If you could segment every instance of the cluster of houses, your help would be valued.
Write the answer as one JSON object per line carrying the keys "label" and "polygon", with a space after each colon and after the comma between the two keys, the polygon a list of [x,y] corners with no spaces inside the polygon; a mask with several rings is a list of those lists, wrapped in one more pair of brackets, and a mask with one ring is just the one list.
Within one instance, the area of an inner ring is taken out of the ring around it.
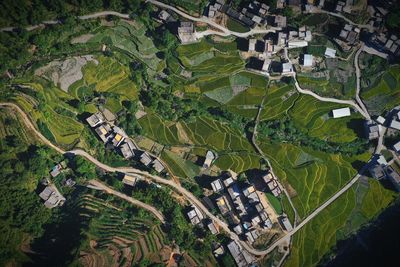
{"label": "cluster of houses", "polygon": [[[370,163],[369,168],[369,172],[374,179],[381,180],[386,178],[391,181],[397,191],[400,191],[400,176],[399,172],[388,163],[385,157],[381,154],[376,154],[373,158]],[[400,107],[395,107],[388,115],[386,120],[383,116],[379,116],[375,121],[369,121],[365,123],[365,128],[367,137],[371,140],[379,137],[379,132],[381,129],[381,127],[389,127],[389,130],[395,133],[400,130]],[[392,146],[393,151],[396,155],[400,155],[400,140]]]}
{"label": "cluster of houses", "polygon": [[[226,217],[233,230],[239,235],[246,238],[252,244],[258,237],[262,230],[272,229],[273,223],[265,207],[269,203],[266,203],[264,196],[260,196],[260,192],[256,190],[254,186],[249,184],[241,188],[237,182],[237,176],[234,172],[229,172],[222,177],[211,182],[211,187],[214,193],[215,199],[215,203],[222,215]],[[269,189],[274,196],[278,196],[282,193],[280,187],[276,180],[271,173],[267,173],[263,178]],[[199,211],[194,206],[187,214],[192,224],[196,225],[202,223],[203,217]],[[212,233],[218,232],[211,221],[207,225]]]}
{"label": "cluster of houses", "polygon": [[115,148],[119,150],[122,155],[125,159],[130,159],[137,155],[139,158],[141,163],[147,167],[151,167],[159,173],[163,172],[165,168],[161,162],[158,159],[151,156],[146,152],[140,151],[138,148],[122,129],[114,125],[112,121],[108,120],[103,112],[97,112],[88,117],[86,120],[90,126],[96,133],[103,142],[105,144],[111,144]]}
{"label": "cluster of houses", "polygon": [[[47,178],[46,178],[42,180],[42,184],[46,186],[45,187],[39,195],[39,196],[44,202],[45,207],[52,209],[58,206],[62,206],[66,200],[64,196],[60,193],[55,184],[49,182]],[[66,167],[66,165],[64,161],[62,161],[54,166],[50,171],[50,174],[52,178],[56,178]],[[73,179],[69,179],[65,181],[65,185],[71,187],[75,185],[75,181],[71,180]]]}

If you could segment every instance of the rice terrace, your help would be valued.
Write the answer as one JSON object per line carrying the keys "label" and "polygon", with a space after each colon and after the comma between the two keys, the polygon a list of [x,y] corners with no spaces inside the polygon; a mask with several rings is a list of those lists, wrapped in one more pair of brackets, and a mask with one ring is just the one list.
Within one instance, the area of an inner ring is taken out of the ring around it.
{"label": "rice terrace", "polygon": [[6,0],[0,3],[0,163],[1,167],[0,182],[0,266],[189,266],[247,267],[252,266],[395,266],[399,230],[392,224],[400,210],[400,11],[398,1],[359,1],[185,0],[17,1]]}

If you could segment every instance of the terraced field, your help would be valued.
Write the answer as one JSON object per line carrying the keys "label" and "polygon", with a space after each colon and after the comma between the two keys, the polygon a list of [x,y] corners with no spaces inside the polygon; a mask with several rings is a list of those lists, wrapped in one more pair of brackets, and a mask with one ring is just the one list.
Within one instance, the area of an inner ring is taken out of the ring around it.
{"label": "terraced field", "polygon": [[288,113],[297,127],[311,136],[325,140],[335,142],[351,142],[360,136],[352,128],[362,129],[362,117],[354,112],[352,116],[341,118],[332,118],[331,111],[338,108],[343,108],[343,105],[332,103],[324,103],[322,106],[320,101],[310,96],[302,95],[298,99]]}
{"label": "terraced field", "polygon": [[389,204],[395,197],[393,191],[385,189],[376,181],[370,180],[369,185],[365,186],[360,183],[352,188],[324,210],[297,233],[294,237],[291,253],[285,266],[314,266],[318,264],[324,256],[335,245],[337,241],[352,233],[364,223],[370,220]]}
{"label": "terraced field", "polygon": [[98,32],[94,37],[89,40],[89,43],[100,43],[98,44],[110,43],[111,45],[129,56],[139,59],[144,63],[154,72],[158,70],[161,60],[157,58],[156,54],[158,51],[155,47],[153,41],[145,35],[146,29],[143,24],[136,20],[133,22],[128,22],[124,20],[120,20],[115,26]]}
{"label": "terraced field", "polygon": [[361,97],[366,100],[368,106],[373,106],[373,108],[378,110],[378,112],[382,112],[386,110],[389,110],[396,106],[400,104],[400,65],[396,65],[391,67],[368,89],[361,92]]}
{"label": "terraced field", "polygon": [[86,233],[87,242],[83,243],[87,245],[81,246],[80,261],[84,266],[89,266],[94,263],[104,263],[104,266],[129,266],[142,260],[147,258],[150,262],[159,263],[164,262],[165,258],[169,259],[169,252],[165,256],[165,252],[171,250],[164,245],[165,237],[156,219],[142,210],[138,210],[127,213],[118,208],[111,203],[93,195],[87,194],[80,197],[76,204],[82,209],[81,216],[89,218],[88,229]]}
{"label": "terraced field", "polygon": [[240,173],[247,170],[252,169],[259,169],[260,167],[260,159],[261,159],[258,155],[252,154],[250,154],[246,152],[241,152],[237,153],[232,153],[219,155],[218,159],[215,161],[215,165],[216,165],[223,170],[227,170],[229,169],[237,173]]}
{"label": "terraced field", "polygon": [[53,140],[63,146],[69,146],[78,141],[82,133],[83,125],[74,118],[78,114],[76,110],[64,102],[72,99],[72,97],[58,88],[54,87],[45,87],[38,83],[21,83],[30,88],[37,93],[43,96],[43,100],[41,104],[41,108],[40,112],[36,107],[37,103],[29,98],[18,95],[13,98],[24,110],[30,114],[44,133],[51,140]]}
{"label": "terraced field", "polygon": [[178,137],[178,131],[176,125],[172,123],[167,126],[165,122],[161,120],[161,118],[155,114],[148,114],[138,120],[140,124],[146,134],[146,136],[162,144],[169,145],[176,145],[180,144]]}

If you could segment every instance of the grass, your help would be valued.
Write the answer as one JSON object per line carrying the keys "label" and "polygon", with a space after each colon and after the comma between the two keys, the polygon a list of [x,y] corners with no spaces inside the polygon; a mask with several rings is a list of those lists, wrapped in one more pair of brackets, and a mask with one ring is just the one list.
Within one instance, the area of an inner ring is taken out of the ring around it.
{"label": "grass", "polygon": [[239,22],[231,18],[228,18],[227,23],[227,25],[226,25],[229,30],[242,33],[251,30],[246,26],[245,26]]}
{"label": "grass", "polygon": [[379,101],[379,98],[383,98],[383,102],[378,104],[378,109],[382,111],[389,110],[394,107],[400,104],[400,66],[396,65],[389,68],[380,78],[380,79],[369,88],[361,93],[361,97],[366,100],[367,100],[367,104],[372,102],[375,100]]}
{"label": "grass", "polygon": [[199,166],[196,165],[190,161],[185,160],[174,153],[168,150],[163,150],[161,157],[163,160],[170,168],[174,174],[175,175],[179,177],[186,177],[193,178],[198,175],[198,174],[200,170]]}
{"label": "grass", "polygon": [[267,193],[265,194],[269,202],[272,206],[276,212],[278,214],[282,214],[283,210],[280,200],[276,197],[270,193]]}

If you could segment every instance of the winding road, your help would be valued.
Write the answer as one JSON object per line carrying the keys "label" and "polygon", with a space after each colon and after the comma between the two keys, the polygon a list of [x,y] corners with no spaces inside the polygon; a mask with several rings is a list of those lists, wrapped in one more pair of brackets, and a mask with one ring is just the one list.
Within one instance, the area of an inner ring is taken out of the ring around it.
{"label": "winding road", "polygon": [[309,216],[302,220],[300,224],[293,228],[293,230],[282,237],[265,250],[256,250],[247,243],[239,238],[234,232],[230,230],[228,224],[213,214],[190,192],[173,181],[151,174],[147,172],[130,167],[120,167],[118,168],[112,167],[100,162],[85,151],[79,149],[68,151],[66,151],[54,145],[36,129],[26,113],[17,105],[13,103],[0,103],[0,107],[7,107],[14,108],[21,116],[28,129],[32,130],[42,142],[62,154],[71,154],[81,156],[94,164],[99,168],[109,172],[119,172],[127,174],[138,174],[150,179],[160,184],[166,185],[172,188],[184,196],[190,203],[194,205],[208,217],[221,227],[225,232],[229,234],[230,238],[241,244],[248,252],[256,256],[263,256],[273,251],[278,246],[284,242],[302,228],[302,227],[316,216],[329,205],[349,189],[359,178],[362,174],[358,174],[345,186],[319,207],[312,212]]}

